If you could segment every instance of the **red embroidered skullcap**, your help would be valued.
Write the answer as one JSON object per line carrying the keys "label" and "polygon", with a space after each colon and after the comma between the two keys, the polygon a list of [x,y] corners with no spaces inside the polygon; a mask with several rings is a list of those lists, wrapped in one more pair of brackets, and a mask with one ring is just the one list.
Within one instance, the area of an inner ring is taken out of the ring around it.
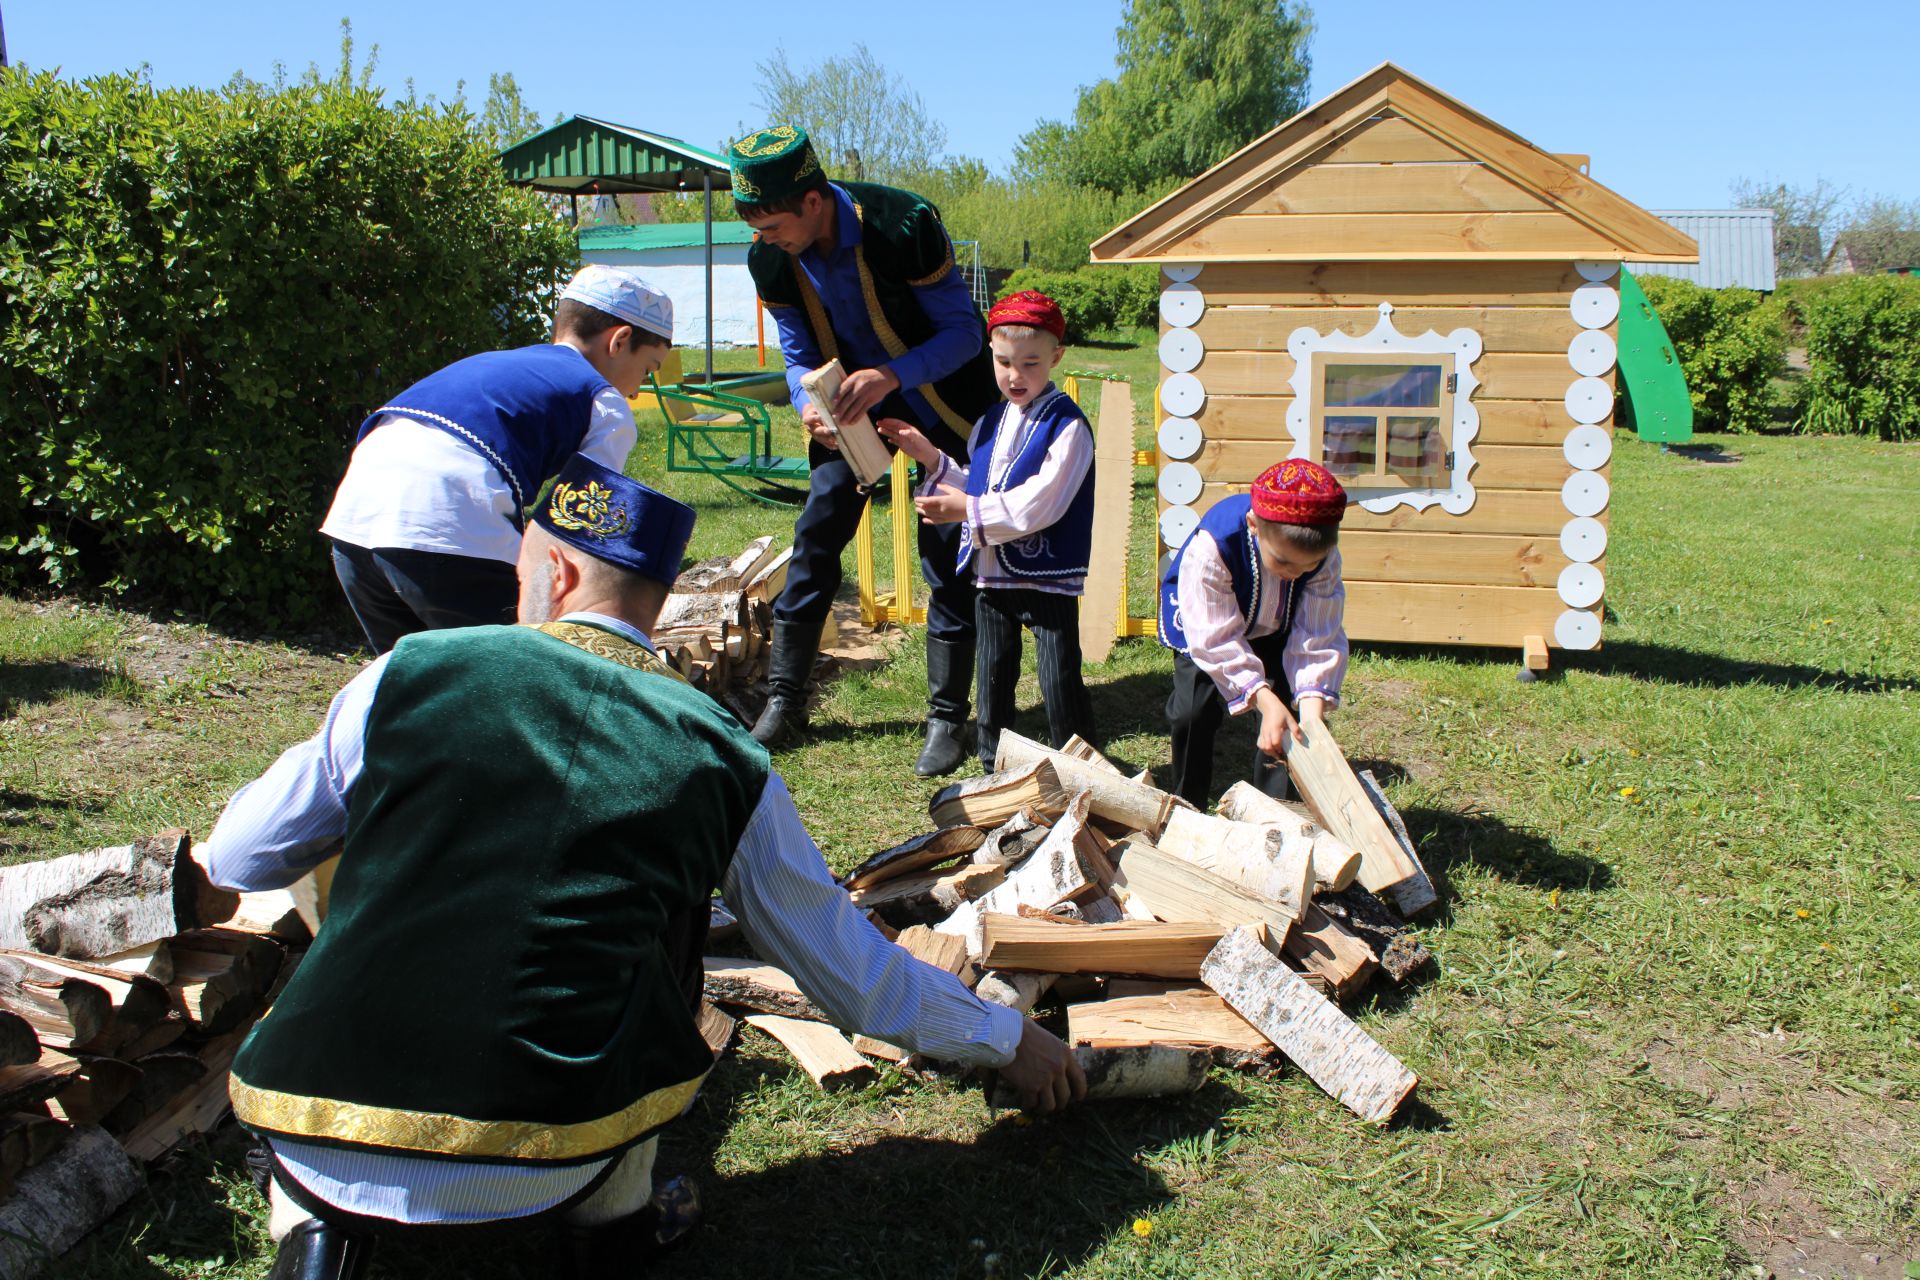
{"label": "red embroidered skullcap", "polygon": [[1003,325],[1016,325],[1032,327],[1049,333],[1060,341],[1064,341],[1065,323],[1060,307],[1053,299],[1043,293],[1032,290],[1024,290],[1010,294],[994,303],[988,314],[988,332]]}
{"label": "red embroidered skullcap", "polygon": [[1279,523],[1298,525],[1331,525],[1340,522],[1347,503],[1347,493],[1326,467],[1306,459],[1290,458],[1264,471],[1254,482],[1251,491],[1252,509],[1260,518]]}

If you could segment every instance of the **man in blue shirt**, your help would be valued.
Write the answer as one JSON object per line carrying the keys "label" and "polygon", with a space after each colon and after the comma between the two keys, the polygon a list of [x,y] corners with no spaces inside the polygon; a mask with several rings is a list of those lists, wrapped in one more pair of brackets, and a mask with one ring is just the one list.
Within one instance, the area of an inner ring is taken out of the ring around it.
{"label": "man in blue shirt", "polygon": [[[748,267],[779,332],[792,399],[810,435],[811,489],[798,522],[785,590],[775,604],[768,705],[752,732],[766,746],[805,726],[805,689],[833,596],[842,581],[841,554],[855,533],[867,496],[799,379],[837,357],[848,372],[832,411],[833,417],[884,416],[911,420],[946,454],[965,461],[972,423],[997,400],[981,315],[954,264],[951,243],[936,208],[912,193],[867,182],[829,183],[804,129],[776,125],[749,135],[729,147],[734,197],[741,217],[758,232]],[[920,524],[921,569],[929,585],[928,632],[929,707],[926,742],[914,769],[921,777],[949,774],[963,762],[975,647],[973,582],[957,566],[958,526]]]}

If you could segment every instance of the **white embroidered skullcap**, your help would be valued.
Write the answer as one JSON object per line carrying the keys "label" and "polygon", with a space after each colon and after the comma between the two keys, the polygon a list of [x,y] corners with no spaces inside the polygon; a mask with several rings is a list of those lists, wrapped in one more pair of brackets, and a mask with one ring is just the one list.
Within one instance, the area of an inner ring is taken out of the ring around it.
{"label": "white embroidered skullcap", "polygon": [[572,299],[593,307],[657,336],[671,340],[674,326],[672,301],[665,293],[652,287],[637,273],[618,267],[595,264],[585,267],[573,277],[561,294],[562,299]]}

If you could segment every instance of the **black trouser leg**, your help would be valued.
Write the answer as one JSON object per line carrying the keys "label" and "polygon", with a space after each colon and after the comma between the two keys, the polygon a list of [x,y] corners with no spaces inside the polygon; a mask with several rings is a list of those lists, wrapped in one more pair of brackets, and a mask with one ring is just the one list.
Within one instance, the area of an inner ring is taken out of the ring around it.
{"label": "black trouser leg", "polygon": [[1092,743],[1095,736],[1091,700],[1084,681],[1077,597],[1032,591],[1027,622],[1035,634],[1039,680],[1053,747],[1060,748],[1075,734]]}
{"label": "black trouser leg", "polygon": [[335,541],[333,555],[335,570],[349,603],[376,653],[387,653],[404,635],[423,630],[514,622],[519,591],[515,566],[502,561],[409,549],[363,548]]}
{"label": "black trouser leg", "polygon": [[1008,606],[1011,593],[989,590],[976,592],[975,613],[978,637],[977,730],[977,753],[985,771],[993,772],[1000,734],[1013,724],[1016,711],[1016,689],[1020,671],[1022,641],[1020,616]]}
{"label": "black trouser leg", "polygon": [[815,446],[809,451],[812,464],[807,501],[795,525],[793,551],[784,588],[772,609],[776,621],[812,624],[817,630],[828,617],[834,595],[843,581],[842,554],[855,533],[869,497],[860,491],[851,466],[836,452]]}
{"label": "black trouser leg", "polygon": [[1226,703],[1211,679],[1185,654],[1175,653],[1173,685],[1166,707],[1170,730],[1172,758],[1168,789],[1204,810],[1210,797],[1215,739],[1226,712]]}

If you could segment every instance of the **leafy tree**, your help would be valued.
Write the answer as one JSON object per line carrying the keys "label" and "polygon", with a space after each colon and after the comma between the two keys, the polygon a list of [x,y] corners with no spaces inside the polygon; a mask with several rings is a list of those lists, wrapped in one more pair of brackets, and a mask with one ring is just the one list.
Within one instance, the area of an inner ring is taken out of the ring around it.
{"label": "leafy tree", "polygon": [[1865,273],[1877,273],[1893,269],[1907,269],[1920,266],[1920,201],[1906,202],[1884,197],[1876,197],[1862,201],[1850,211],[1835,237],[1835,243],[1844,245],[1856,270]]}
{"label": "leafy tree", "polygon": [[1832,187],[1825,179],[1816,179],[1810,186],[1742,179],[1733,182],[1730,194],[1738,207],[1771,209],[1775,214],[1774,232],[1776,268],[1780,275],[1790,277],[1816,274],[1823,266],[1830,225],[1846,194],[1844,189]]}
{"label": "leafy tree", "polygon": [[[497,150],[510,147],[549,127],[549,123],[543,123],[538,113],[527,106],[512,72],[489,75],[487,97],[478,116],[477,127]],[[561,117],[557,115],[551,123],[558,123]]]}
{"label": "leafy tree", "polygon": [[[888,71],[863,44],[856,44],[848,57],[830,58],[804,74],[791,66],[783,50],[758,65],[760,97],[765,122],[798,124],[807,129],[831,177],[894,183],[936,168],[947,144],[947,132],[903,78]],[[742,135],[754,126],[741,126]]]}
{"label": "leafy tree", "polygon": [[1288,0],[1131,0],[1117,34],[1119,76],[1082,89],[1070,125],[1046,120],[1021,139],[1017,159],[1022,171],[1119,193],[1140,190],[1172,178],[1191,178],[1299,111],[1305,104],[1309,67],[1310,9]]}

